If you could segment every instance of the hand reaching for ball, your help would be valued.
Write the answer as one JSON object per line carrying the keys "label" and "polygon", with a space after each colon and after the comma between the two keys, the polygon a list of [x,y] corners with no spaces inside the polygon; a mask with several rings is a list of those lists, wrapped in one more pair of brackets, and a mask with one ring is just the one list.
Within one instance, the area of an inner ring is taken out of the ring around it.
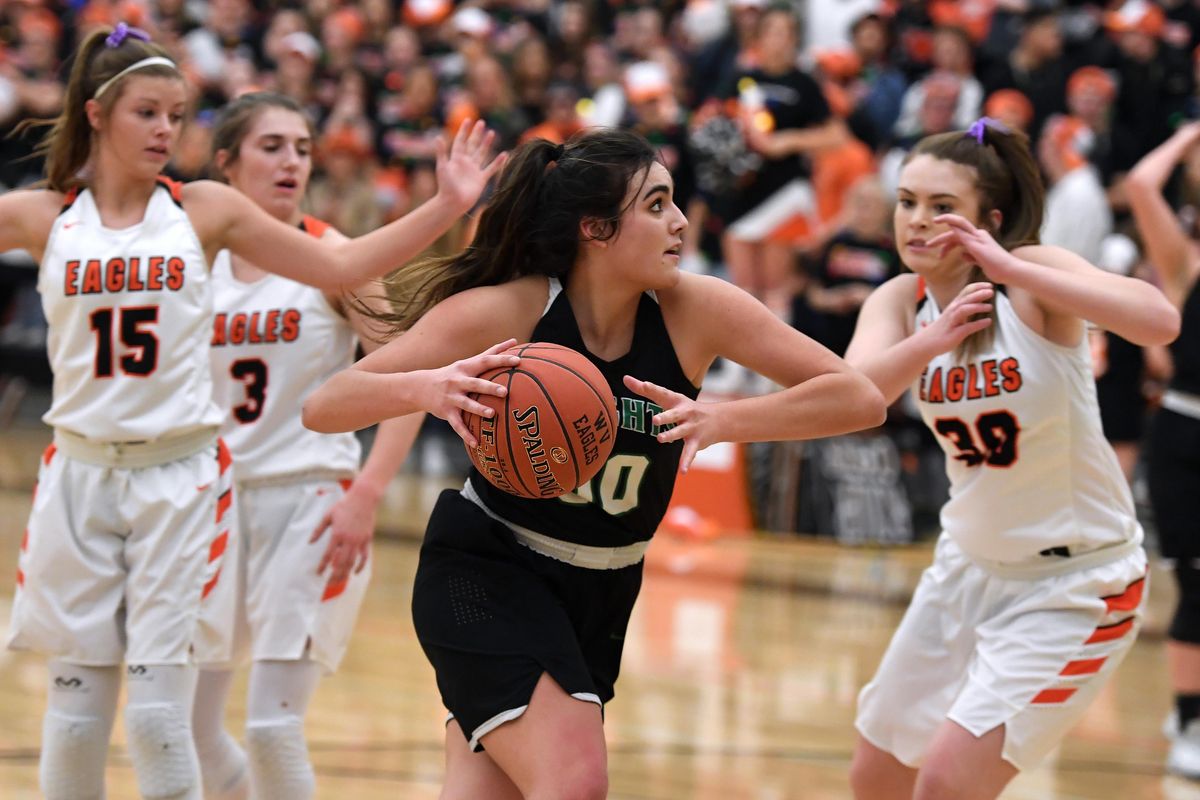
{"label": "hand reaching for ball", "polygon": [[517,339],[510,339],[492,346],[478,355],[463,359],[441,368],[425,371],[427,380],[421,406],[425,411],[445,420],[471,449],[479,444],[470,432],[462,417],[464,411],[489,417],[494,413],[491,409],[471,397],[472,394],[502,397],[508,392],[506,388],[494,382],[476,377],[490,370],[514,367],[520,363],[519,356],[504,353],[517,343]]}

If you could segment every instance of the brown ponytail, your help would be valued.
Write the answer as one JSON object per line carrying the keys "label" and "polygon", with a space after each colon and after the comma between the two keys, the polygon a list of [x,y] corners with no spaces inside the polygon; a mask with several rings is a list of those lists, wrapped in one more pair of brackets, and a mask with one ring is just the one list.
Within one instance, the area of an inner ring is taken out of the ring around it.
{"label": "brown ponytail", "polygon": [[[52,190],[64,192],[83,183],[78,174],[87,163],[91,155],[93,133],[85,109],[86,102],[94,97],[97,89],[127,67],[143,59],[155,56],[169,57],[160,46],[129,36],[116,47],[105,46],[111,29],[94,30],[78,47],[64,95],[63,109],[54,120],[25,120],[17,128],[18,134],[36,127],[50,127],[35,150],[46,158],[46,184]],[[105,91],[99,100],[106,116],[121,95],[127,75]],[[162,65],[152,65],[136,71],[136,75],[183,78],[178,69]]]}

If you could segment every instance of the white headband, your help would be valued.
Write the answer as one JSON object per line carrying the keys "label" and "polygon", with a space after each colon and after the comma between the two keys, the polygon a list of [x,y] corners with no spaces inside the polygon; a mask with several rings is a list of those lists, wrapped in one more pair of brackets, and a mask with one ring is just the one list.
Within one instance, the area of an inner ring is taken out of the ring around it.
{"label": "white headband", "polygon": [[116,82],[127,74],[147,67],[160,65],[170,67],[179,73],[179,68],[177,64],[169,59],[161,56],[155,56],[142,59],[128,66],[100,85],[93,95],[93,99],[98,99]]}

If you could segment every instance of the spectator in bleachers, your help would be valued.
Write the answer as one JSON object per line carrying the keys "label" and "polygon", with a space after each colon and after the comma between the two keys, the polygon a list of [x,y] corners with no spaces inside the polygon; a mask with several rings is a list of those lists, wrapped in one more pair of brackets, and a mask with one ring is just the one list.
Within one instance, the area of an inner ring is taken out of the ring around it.
{"label": "spectator in bleachers", "polygon": [[605,127],[617,125],[624,116],[626,99],[620,78],[620,66],[611,47],[603,41],[594,41],[586,46],[583,56],[583,80],[585,93],[588,98],[585,119],[591,125]]}
{"label": "spectator in bleachers", "polygon": [[870,117],[875,131],[883,139],[888,139],[900,115],[903,98],[908,85],[904,75],[893,63],[891,36],[887,22],[880,15],[872,13],[859,18],[851,27],[851,38],[852,46],[861,63],[860,83],[853,92],[856,108],[860,108]]}
{"label": "spectator in bleachers", "polygon": [[1097,168],[1102,183],[1107,187],[1111,185],[1114,173],[1113,158],[1113,109],[1116,96],[1116,84],[1106,71],[1096,66],[1079,67],[1069,78],[1066,90],[1066,102],[1070,115],[1081,120],[1092,132],[1094,141],[1088,159]]}
{"label": "spectator in bleachers", "polygon": [[584,83],[583,55],[590,42],[595,40],[587,7],[579,0],[565,0],[552,8],[549,30],[551,34],[549,40],[555,72],[555,77],[560,80],[580,84]]}
{"label": "spectator in bleachers", "polygon": [[893,146],[880,161],[880,173],[884,186],[890,196],[894,197],[902,162],[908,151],[924,136],[955,130],[955,115],[959,105],[959,99],[962,83],[958,76],[948,72],[935,72],[923,79],[922,103],[919,109],[917,130],[909,136],[897,138]]}
{"label": "spectator in bleachers", "polygon": [[[979,116],[984,98],[983,87],[974,74],[971,40],[964,29],[946,26],[937,28],[933,34],[931,58],[933,74],[949,74],[958,78],[959,86],[951,127],[965,129]],[[910,85],[903,99],[900,117],[893,131],[897,138],[912,138],[920,132],[922,123],[919,119],[929,77],[927,76]]]}
{"label": "spectator in bleachers", "polygon": [[402,190],[408,195],[400,204],[405,211],[409,205],[413,207],[430,198],[436,190],[435,171],[436,143],[444,128],[444,120],[438,98],[437,76],[432,67],[424,61],[413,65],[404,76],[397,73],[397,81],[402,88],[399,93],[388,92],[379,98],[378,109],[380,129],[376,148],[387,164],[402,172]]}
{"label": "spectator in bleachers", "polygon": [[18,188],[40,177],[42,166],[41,158],[30,158],[34,149],[29,139],[9,136],[16,124],[25,117],[51,117],[58,113],[63,101],[63,87],[58,77],[59,60],[58,56],[62,27],[60,22],[48,9],[36,7],[26,9],[16,17],[17,42],[15,48],[6,54],[0,48],[0,187]]}
{"label": "spectator in bleachers", "polygon": [[275,83],[269,87],[295,100],[305,111],[309,118],[319,120],[323,115],[314,90],[317,63],[321,54],[320,46],[315,37],[305,31],[296,31],[283,36],[279,42],[276,68],[273,74]]}
{"label": "spectator in bleachers", "polygon": [[563,143],[572,136],[584,130],[586,126],[578,113],[577,107],[579,96],[577,88],[571,83],[556,81],[547,88],[544,94],[542,112],[543,122],[527,130],[521,137],[520,141],[524,142],[534,138],[542,138],[557,144]]}
{"label": "spectator in bleachers", "polygon": [[767,3],[763,0],[729,0],[729,24],[725,34],[718,39],[707,44],[694,53],[689,66],[691,92],[697,107],[722,87],[730,83],[733,73],[737,71],[739,57],[752,51],[760,18]]}
{"label": "spectator in bleachers", "polygon": [[1038,159],[1048,183],[1045,204],[1045,219],[1041,231],[1041,240],[1044,244],[1061,246],[1081,256],[1092,264],[1100,264],[1103,241],[1113,232],[1113,218],[1098,171],[1086,158],[1095,138],[1089,128],[1079,119],[1058,114],[1047,120],[1037,146]]}
{"label": "spectator in bleachers", "polygon": [[553,68],[550,58],[550,51],[544,39],[538,35],[533,35],[517,45],[514,51],[510,71],[514,93],[520,110],[532,124],[540,124],[545,118],[546,93],[553,76]]}
{"label": "spectator in bleachers", "polygon": [[310,184],[308,198],[313,214],[351,237],[360,236],[377,228],[382,222],[382,214],[375,197],[370,174],[372,153],[369,133],[361,126],[348,120],[326,131],[319,141],[318,152],[324,173]]}
{"label": "spectator in bleachers", "polygon": [[1032,104],[1026,96],[1016,89],[1000,89],[989,95],[984,105],[984,115],[998,120],[1011,129],[1021,131],[1029,135],[1031,123],[1033,122],[1034,110]]}
{"label": "spectator in bleachers", "polygon": [[1032,140],[1036,138],[1049,115],[1066,111],[1064,97],[1068,71],[1063,55],[1063,40],[1060,31],[1058,13],[1052,9],[1040,7],[1026,12],[1021,18],[1020,35],[1015,47],[1003,58],[984,71],[982,82],[985,90],[989,95],[1001,89],[1016,89],[1027,97],[1033,108],[1033,119],[1027,130]]}
{"label": "spectator in bleachers", "polygon": [[1128,0],[1117,10],[1105,14],[1106,29],[1115,37],[1118,50],[1115,64],[1118,88],[1115,112],[1122,125],[1114,131],[1114,167],[1117,172],[1126,172],[1143,155],[1167,139],[1172,132],[1172,123],[1183,115],[1193,91],[1192,66],[1186,53],[1164,42],[1161,38],[1165,25],[1165,15],[1160,7],[1144,0]]}
{"label": "spectator in bleachers", "polygon": [[465,119],[482,119],[496,135],[496,147],[502,150],[510,149],[515,145],[522,133],[530,127],[529,120],[516,104],[506,71],[498,59],[485,55],[470,64],[466,72],[465,92],[460,92],[447,111],[447,131],[454,131]]}
{"label": "spectator in bleachers", "polygon": [[831,237],[811,263],[810,278],[804,297],[808,306],[817,316],[817,329],[804,331],[838,355],[843,355],[853,335],[859,311],[866,299],[874,289],[899,273],[900,264],[891,229],[891,204],[878,178],[867,176],[859,180],[847,193],[843,226]]}
{"label": "spectator in bleachers", "polygon": [[810,180],[811,166],[808,157],[818,150],[840,144],[847,134],[841,121],[833,116],[816,80],[798,67],[799,21],[787,7],[767,8],[760,20],[755,50],[756,66],[737,72],[733,85],[724,88],[724,97],[740,97],[743,129],[749,144],[764,158],[760,169],[745,175],[736,193],[719,213],[727,223],[722,250],[733,282],[764,302],[782,317],[786,315],[791,295],[789,283],[793,262],[790,227],[796,220],[814,217],[817,209]]}

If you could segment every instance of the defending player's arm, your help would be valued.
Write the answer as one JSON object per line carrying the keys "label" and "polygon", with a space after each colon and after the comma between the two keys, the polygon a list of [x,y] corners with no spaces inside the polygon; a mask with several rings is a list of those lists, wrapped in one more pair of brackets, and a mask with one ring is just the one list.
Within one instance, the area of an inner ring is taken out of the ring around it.
{"label": "defending player's arm", "polygon": [[819,438],[881,425],[887,412],[879,391],[865,377],[827,349],[785,324],[753,297],[723,280],[686,276],[678,292],[680,299],[676,318],[682,325],[687,352],[705,366],[718,356],[730,359],[774,380],[786,388],[763,396],[716,403],[701,403],[629,376],[625,385],[666,409],[652,419],[655,425],[676,425],[659,436],[659,441],[686,441],[681,463],[685,470],[697,451],[717,441],[745,442]]}
{"label": "defending player's arm", "polygon": [[1050,246],[1024,246],[1009,252],[997,243],[990,233],[958,215],[946,214],[935,218],[934,222],[948,225],[951,229],[929,240],[929,246],[962,247],[969,258],[980,266],[992,281],[1029,292],[1048,315],[1086,320],[1139,345],[1167,344],[1178,335],[1180,320],[1178,311],[1159,290],[1142,280],[1108,273],[1093,266],[1077,255],[1061,248]]}
{"label": "defending player's arm", "polygon": [[846,353],[846,360],[865,374],[879,388],[888,404],[894,403],[916,380],[932,358],[955,348],[967,337],[989,326],[992,322],[987,316],[994,290],[989,283],[969,283],[933,324],[911,333],[917,284],[916,276],[902,275],[888,281],[870,296],[862,307],[853,338]]}
{"label": "defending player's arm", "polygon": [[478,122],[469,130],[464,122],[449,152],[440,147],[437,169],[439,187],[436,196],[402,218],[356,239],[317,242],[297,229],[272,218],[248,198],[233,188],[211,181],[198,181],[184,186],[184,205],[209,253],[226,248],[265,270],[326,290],[355,287],[409,260],[431,244],[473,206],[486,185],[506,160],[503,154],[487,163],[494,135]]}
{"label": "defending player's arm", "polygon": [[1183,126],[1169,139],[1140,160],[1125,178],[1126,193],[1151,264],[1161,278],[1166,293],[1178,307],[1200,274],[1200,263],[1174,212],[1162,194],[1164,186],[1177,165],[1191,148],[1200,146],[1200,122],[1193,122]]}

